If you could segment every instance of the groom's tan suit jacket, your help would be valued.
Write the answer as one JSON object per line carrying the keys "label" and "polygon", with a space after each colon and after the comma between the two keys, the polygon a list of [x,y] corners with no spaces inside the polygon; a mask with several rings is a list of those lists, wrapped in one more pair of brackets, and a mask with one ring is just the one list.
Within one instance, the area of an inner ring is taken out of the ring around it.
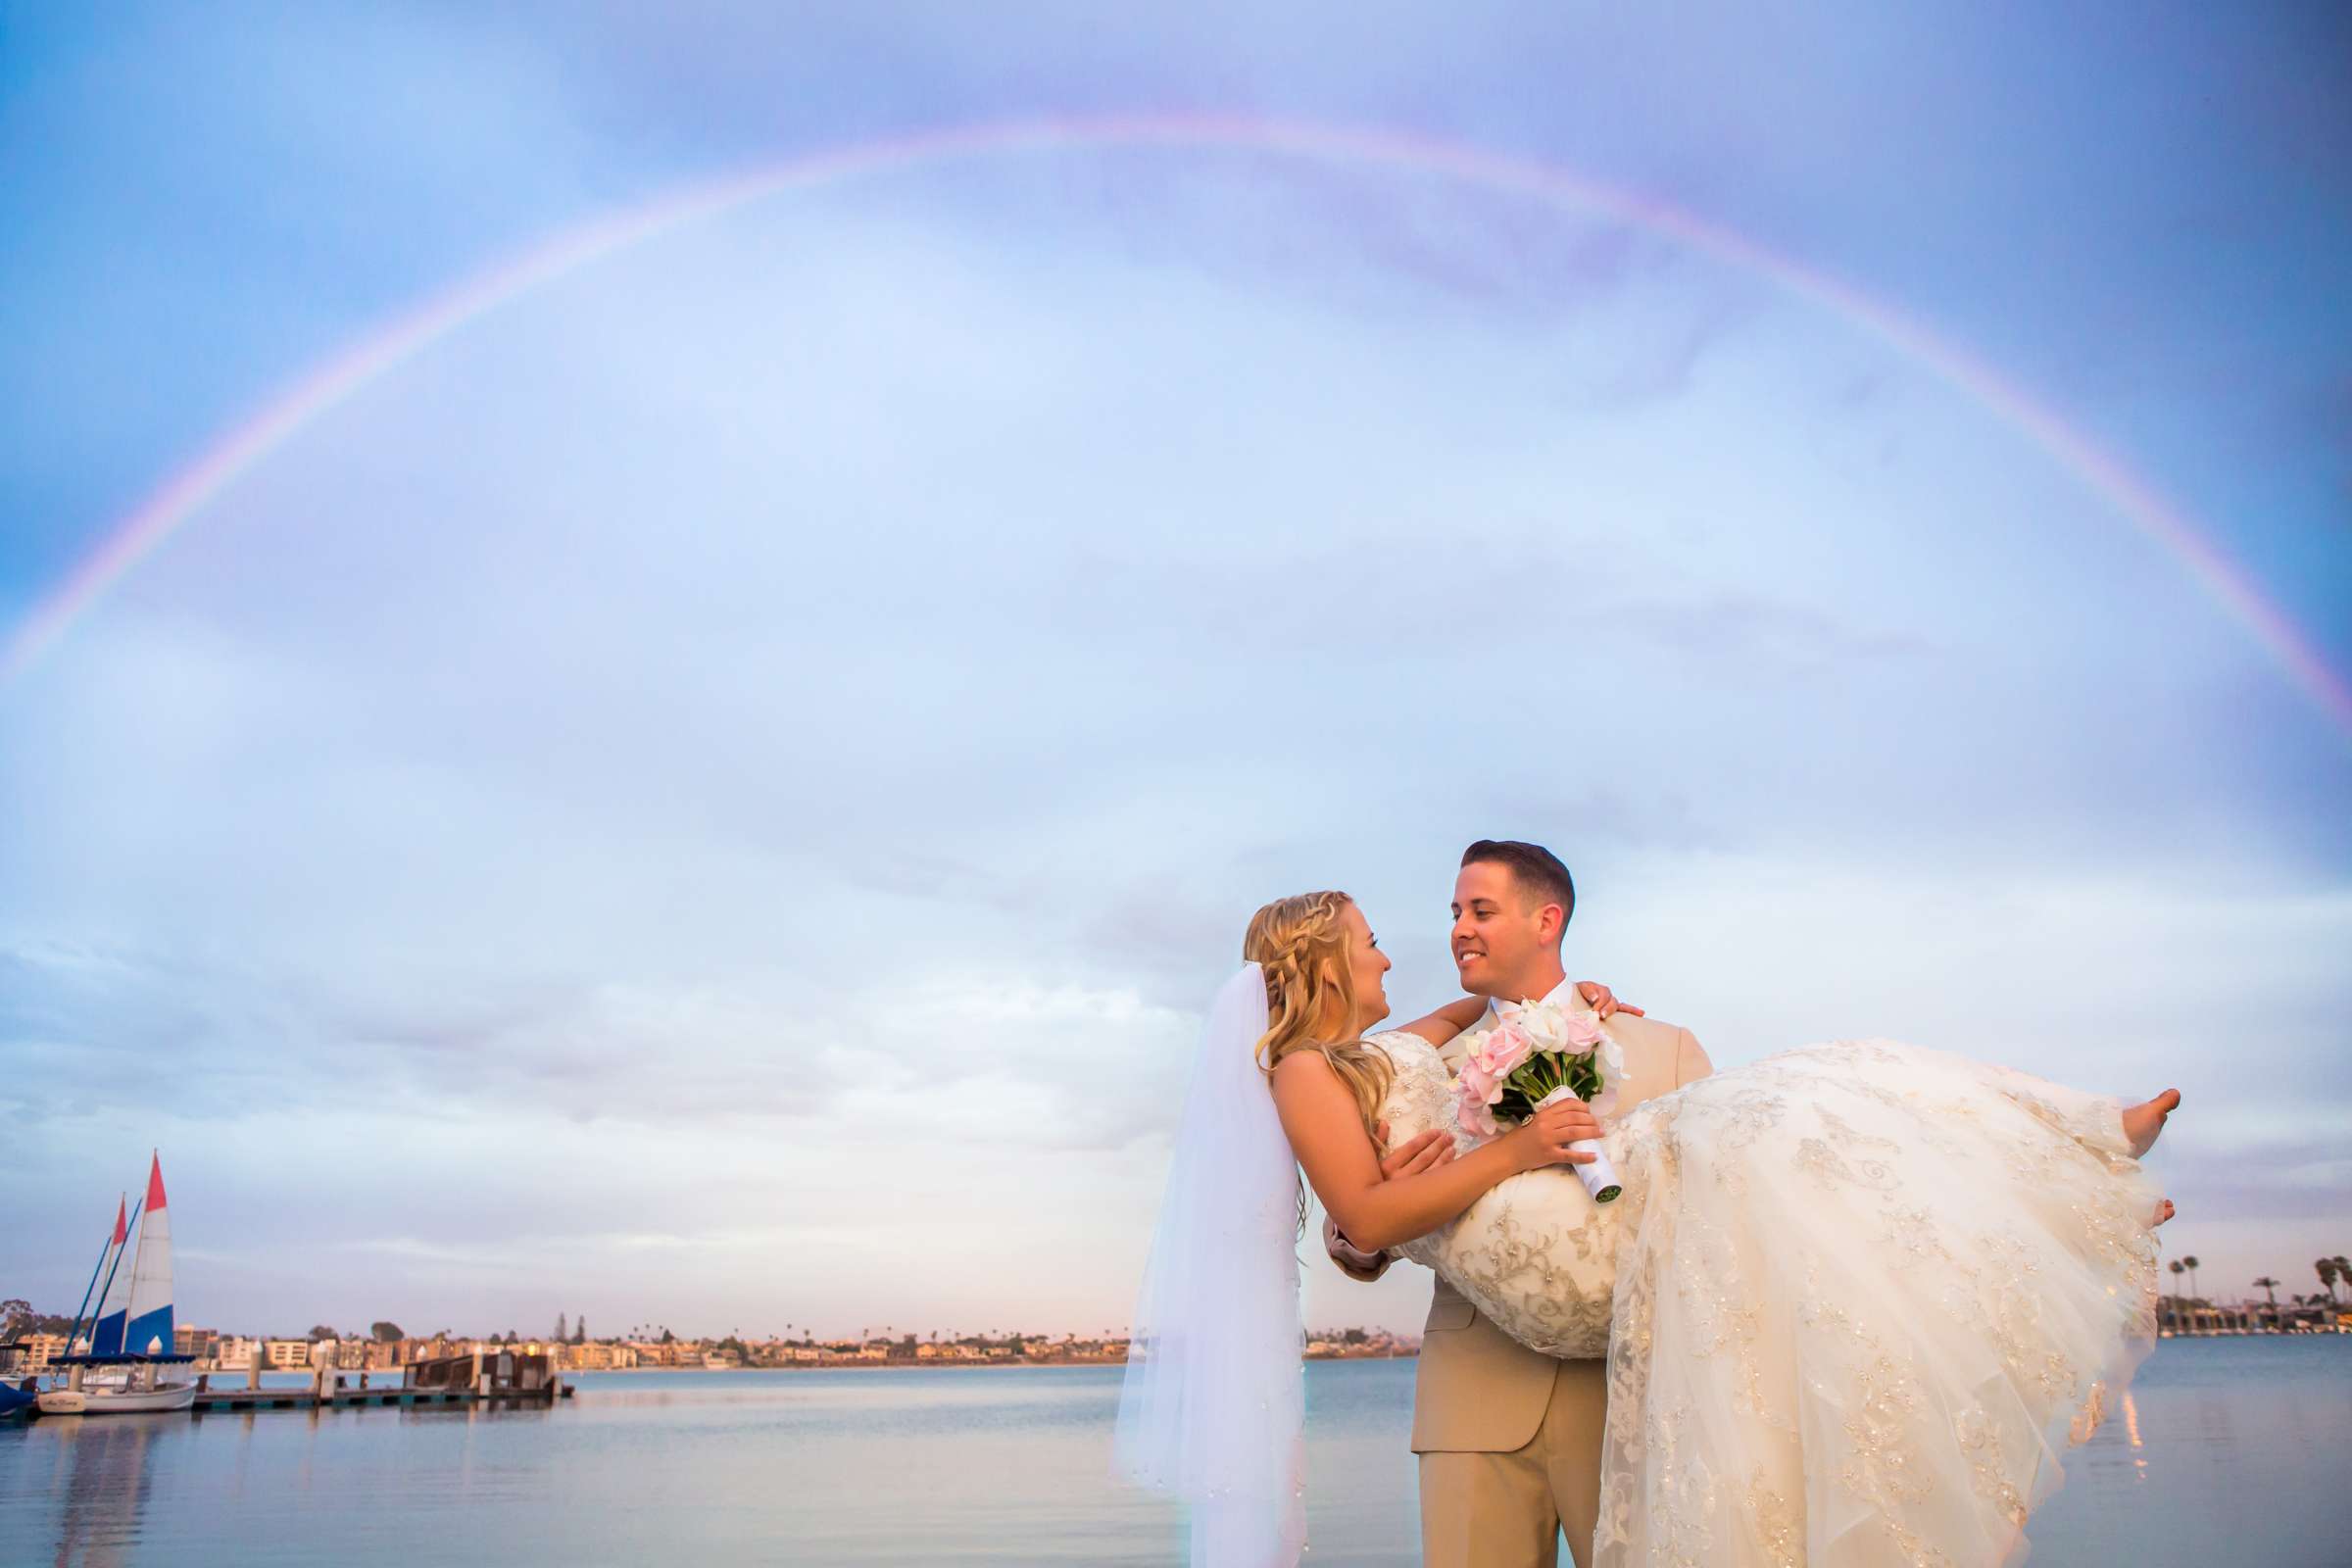
{"label": "groom's tan suit jacket", "polygon": [[[1562,1361],[1532,1350],[1495,1327],[1445,1279],[1438,1277],[1418,1360],[1411,1449],[1421,1456],[1425,1562],[1435,1568],[1462,1565],[1548,1563],[1556,1531],[1565,1529],[1578,1563],[1588,1562],[1596,1511],[1606,1386],[1600,1361]],[[1689,1029],[1620,1012],[1605,1024],[1622,1049],[1626,1067],[1616,1113],[1710,1073],[1711,1061]],[[1377,1278],[1388,1262],[1364,1271],[1327,1224],[1326,1236],[1336,1262],[1356,1278]],[[1451,1072],[1494,1019],[1489,1018],[1440,1050]]]}

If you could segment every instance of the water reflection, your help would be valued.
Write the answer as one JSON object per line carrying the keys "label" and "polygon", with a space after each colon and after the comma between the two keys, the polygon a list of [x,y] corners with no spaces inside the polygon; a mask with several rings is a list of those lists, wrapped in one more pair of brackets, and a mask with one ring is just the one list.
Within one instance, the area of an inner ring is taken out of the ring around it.
{"label": "water reflection", "polygon": [[147,1509],[152,1483],[148,1451],[162,1422],[184,1424],[186,1416],[159,1415],[50,1418],[43,1426],[59,1428],[52,1464],[57,1477],[52,1493],[59,1504],[51,1561],[58,1568],[110,1568],[128,1562]]}

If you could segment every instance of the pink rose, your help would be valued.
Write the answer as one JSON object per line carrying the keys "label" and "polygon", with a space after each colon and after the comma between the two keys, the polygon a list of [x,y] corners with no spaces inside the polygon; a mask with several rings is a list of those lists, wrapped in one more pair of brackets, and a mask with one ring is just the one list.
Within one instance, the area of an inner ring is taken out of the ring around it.
{"label": "pink rose", "polygon": [[1595,1014],[1584,1013],[1568,1015],[1564,1025],[1565,1038],[1581,1052],[1589,1052],[1607,1039]]}
{"label": "pink rose", "polygon": [[1465,1097],[1459,1110],[1458,1119],[1464,1129],[1488,1139],[1499,1135],[1500,1127],[1485,1101]]}
{"label": "pink rose", "polygon": [[1505,1023],[1489,1032],[1480,1043],[1475,1061],[1486,1071],[1498,1080],[1505,1078],[1524,1061],[1532,1050],[1532,1039],[1515,1024]]}
{"label": "pink rose", "polygon": [[1498,1102],[1504,1091],[1507,1069],[1496,1072],[1492,1054],[1482,1051],[1464,1062],[1454,1081],[1457,1121],[1464,1129],[1487,1138],[1495,1137],[1501,1129],[1491,1107]]}

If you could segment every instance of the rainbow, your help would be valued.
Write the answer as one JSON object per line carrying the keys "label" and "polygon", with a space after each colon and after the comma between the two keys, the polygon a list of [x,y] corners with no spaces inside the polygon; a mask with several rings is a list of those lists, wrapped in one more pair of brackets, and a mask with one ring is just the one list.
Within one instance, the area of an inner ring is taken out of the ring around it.
{"label": "rainbow", "polygon": [[2352,686],[2210,535],[2126,465],[2015,381],[1900,311],[1845,282],[1671,205],[1589,178],[1569,169],[1432,137],[1255,117],[1170,114],[1027,120],[948,128],[830,150],[693,186],[572,228],[423,304],[307,375],[190,465],[169,477],[22,617],[0,652],[0,685],[23,673],[105,594],[239,478],[318,416],[455,329],[565,274],[655,236],[770,197],[928,164],[1014,155],[1121,148],[1243,152],[1435,176],[1625,224],[1767,279],[1789,294],[1833,312],[1960,389],[2045,451],[2114,512],[2177,559],[2343,733],[2352,736]]}

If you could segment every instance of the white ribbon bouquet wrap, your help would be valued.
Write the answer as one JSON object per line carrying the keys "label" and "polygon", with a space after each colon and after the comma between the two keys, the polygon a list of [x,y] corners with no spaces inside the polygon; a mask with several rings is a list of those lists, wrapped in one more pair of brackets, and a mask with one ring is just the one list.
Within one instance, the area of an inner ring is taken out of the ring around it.
{"label": "white ribbon bouquet wrap", "polygon": [[[1573,1096],[1588,1102],[1597,1117],[1612,1113],[1624,1068],[1622,1050],[1593,1013],[1547,1003],[1496,1004],[1497,1023],[1478,1040],[1455,1078],[1459,1122],[1465,1129],[1492,1138],[1532,1116],[1540,1107]],[[1598,1139],[1578,1140],[1571,1149],[1594,1154],[1592,1161],[1571,1166],[1595,1203],[1608,1203],[1624,1191]]]}

